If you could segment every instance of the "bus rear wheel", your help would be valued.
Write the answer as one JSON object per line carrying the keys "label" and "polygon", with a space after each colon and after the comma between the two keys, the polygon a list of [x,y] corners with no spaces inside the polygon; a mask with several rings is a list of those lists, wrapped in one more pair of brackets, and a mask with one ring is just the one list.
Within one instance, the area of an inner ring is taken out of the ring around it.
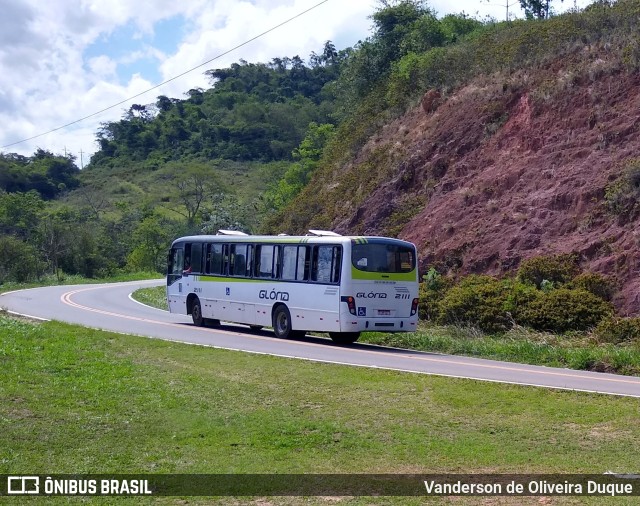
{"label": "bus rear wheel", "polygon": [[274,333],[277,338],[284,339],[292,338],[297,336],[298,332],[292,330],[292,325],[290,312],[285,305],[278,305],[273,312],[272,323]]}
{"label": "bus rear wheel", "polygon": [[337,344],[351,344],[357,341],[360,336],[360,332],[330,332],[329,334],[333,342]]}
{"label": "bus rear wheel", "polygon": [[202,311],[201,304],[198,298],[195,298],[191,309],[192,317],[193,322],[195,326],[201,327],[205,325],[205,320],[202,315]]}

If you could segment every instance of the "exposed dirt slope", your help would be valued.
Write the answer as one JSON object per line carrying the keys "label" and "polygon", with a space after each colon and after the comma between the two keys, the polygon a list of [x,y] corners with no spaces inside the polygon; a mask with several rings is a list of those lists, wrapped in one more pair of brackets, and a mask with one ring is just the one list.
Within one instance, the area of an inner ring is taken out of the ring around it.
{"label": "exposed dirt slope", "polygon": [[[640,314],[640,228],[638,220],[613,214],[605,207],[605,188],[622,173],[625,161],[640,156],[640,76],[608,66],[606,50],[586,47],[573,56],[539,71],[533,78],[527,73],[478,80],[444,99],[431,92],[422,103],[386,127],[363,147],[356,160],[345,167],[336,168],[334,184],[323,188],[328,207],[332,228],[340,233],[379,234],[393,233],[418,245],[423,271],[434,265],[460,273],[481,273],[499,274],[516,269],[522,259],[545,254],[578,252],[584,269],[611,275],[619,282],[620,291],[615,302],[623,314]],[[352,181],[359,172],[361,184],[349,192],[344,180]],[[579,59],[581,71],[568,71]]]}

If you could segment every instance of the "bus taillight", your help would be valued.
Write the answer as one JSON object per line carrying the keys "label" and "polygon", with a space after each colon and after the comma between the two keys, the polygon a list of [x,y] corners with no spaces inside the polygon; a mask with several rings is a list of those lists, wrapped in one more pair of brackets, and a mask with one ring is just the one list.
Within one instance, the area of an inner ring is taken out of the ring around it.
{"label": "bus taillight", "polygon": [[354,297],[350,296],[342,296],[341,299],[342,302],[346,302],[347,303],[350,314],[355,315],[356,315],[356,306]]}
{"label": "bus taillight", "polygon": [[418,298],[414,298],[412,302],[411,311],[411,316],[413,316],[417,313],[418,307],[418,303],[419,299]]}

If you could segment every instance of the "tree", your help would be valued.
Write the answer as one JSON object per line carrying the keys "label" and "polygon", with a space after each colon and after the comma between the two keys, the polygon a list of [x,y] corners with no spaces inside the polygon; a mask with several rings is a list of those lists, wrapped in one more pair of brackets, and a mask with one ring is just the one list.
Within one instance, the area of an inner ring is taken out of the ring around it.
{"label": "tree", "polygon": [[38,226],[41,213],[44,208],[44,202],[40,196],[35,190],[24,193],[20,192],[0,194],[0,230],[9,233],[25,238],[29,238]]}
{"label": "tree", "polygon": [[293,199],[309,181],[317,167],[325,146],[335,134],[335,127],[331,124],[325,124],[319,125],[313,122],[309,124],[309,128],[306,136],[292,154],[296,163],[291,164],[277,184],[265,192],[263,200],[267,208],[271,210],[281,209]]}
{"label": "tree", "polygon": [[153,215],[145,218],[134,231],[132,240],[135,246],[127,260],[127,265],[135,270],[156,271],[162,271],[164,267],[164,254],[167,250],[171,239],[170,232],[157,216]]}
{"label": "tree", "polygon": [[211,198],[211,207],[208,213],[207,219],[202,223],[201,232],[205,234],[214,234],[221,229],[236,230],[238,231],[249,232],[248,227],[244,222],[243,217],[248,211],[238,203],[236,199],[223,193],[218,193]]}
{"label": "tree", "polygon": [[551,0],[520,0],[520,4],[525,13],[526,19],[545,19],[549,17],[551,13]]}
{"label": "tree", "polygon": [[70,232],[65,217],[58,213],[49,213],[41,221],[38,231],[39,241],[41,250],[49,265],[52,270],[56,275],[58,281],[62,281],[62,273],[60,269],[60,264],[64,255],[70,252],[74,238]]}
{"label": "tree", "polygon": [[[220,186],[208,167],[204,165],[196,163],[192,163],[180,171],[181,176],[175,179],[175,191],[169,196],[165,197],[165,201],[172,202],[171,206],[160,204],[167,208],[185,218],[188,230],[193,230],[196,225],[197,217],[202,211],[203,204],[207,201],[216,193],[216,189]],[[168,170],[169,172],[174,165],[169,165]]]}
{"label": "tree", "polygon": [[39,277],[41,264],[38,254],[33,245],[20,240],[12,236],[9,235],[5,236],[0,236],[0,284],[10,280],[20,282],[24,282]]}

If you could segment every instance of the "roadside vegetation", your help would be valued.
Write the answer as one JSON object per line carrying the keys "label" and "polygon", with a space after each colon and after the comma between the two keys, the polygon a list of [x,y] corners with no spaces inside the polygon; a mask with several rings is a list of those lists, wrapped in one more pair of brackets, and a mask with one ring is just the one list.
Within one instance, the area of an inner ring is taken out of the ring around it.
{"label": "roadside vegetation", "polygon": [[496,384],[423,375],[340,366],[206,348],[99,331],[55,322],[36,324],[0,315],[0,473],[183,473],[445,473],[449,472],[570,473],[637,472],[637,457],[631,449],[640,446],[636,399]]}

